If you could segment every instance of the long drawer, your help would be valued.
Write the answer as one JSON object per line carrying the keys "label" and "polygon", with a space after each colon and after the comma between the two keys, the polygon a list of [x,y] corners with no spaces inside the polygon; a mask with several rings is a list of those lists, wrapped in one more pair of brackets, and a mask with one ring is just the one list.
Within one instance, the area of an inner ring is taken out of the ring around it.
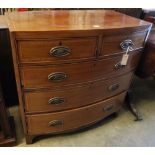
{"label": "long drawer", "polygon": [[78,129],[85,126],[96,122],[102,119],[108,115],[120,109],[121,107],[122,102],[123,104],[124,98],[126,93],[125,92],[111,98],[97,103],[92,105],[86,106],[82,108],[78,108],[73,110],[64,111],[55,113],[50,113],[34,115],[26,115],[27,126],[28,128],[28,134],[36,134],[55,133],[64,132],[66,131]]}
{"label": "long drawer", "polygon": [[128,72],[132,69],[136,67],[137,65],[138,60],[141,54],[141,52],[136,51],[132,52],[131,51],[129,58],[128,63],[126,66],[122,67],[121,68],[119,64],[122,58],[122,55],[118,55],[120,56],[104,59],[97,61],[93,61],[77,63],[59,65],[41,66],[25,66],[20,68],[22,83],[25,89],[26,88],[42,88],[51,87],[49,88],[60,87],[66,85],[70,85],[74,84],[83,83],[99,79],[104,79],[121,74]]}
{"label": "long drawer", "polygon": [[68,61],[76,59],[86,59],[90,58],[95,57],[97,46],[97,38],[95,37],[89,37],[85,38],[77,38],[65,39],[45,40],[22,40],[18,42],[18,47],[19,61],[24,63],[37,62],[43,62],[48,61],[56,63],[60,61]]}
{"label": "long drawer", "polygon": [[27,113],[42,112],[54,111],[58,111],[80,107],[105,99],[120,93],[128,89],[130,84],[130,82],[133,74],[131,71],[131,73],[115,78],[109,79],[111,80],[100,81],[93,83],[92,84],[80,87],[69,88],[62,90],[55,90],[51,91],[49,90],[28,92],[24,93],[25,103],[25,108]]}
{"label": "long drawer", "polygon": [[102,47],[101,52],[101,56],[105,56],[115,54],[120,53],[124,51],[121,47],[120,44],[124,45],[124,47],[129,40],[129,43],[134,50],[141,48],[143,48],[144,44],[144,42],[147,32],[138,32],[134,33],[136,32],[129,34],[125,34],[111,35],[103,37]]}

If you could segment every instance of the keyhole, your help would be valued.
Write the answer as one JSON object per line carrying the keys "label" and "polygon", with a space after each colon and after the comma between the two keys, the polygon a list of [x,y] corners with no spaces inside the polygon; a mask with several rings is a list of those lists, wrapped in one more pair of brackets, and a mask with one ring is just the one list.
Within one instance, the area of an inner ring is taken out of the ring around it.
{"label": "keyhole", "polygon": [[60,46],[62,46],[62,42],[60,40],[59,45]]}

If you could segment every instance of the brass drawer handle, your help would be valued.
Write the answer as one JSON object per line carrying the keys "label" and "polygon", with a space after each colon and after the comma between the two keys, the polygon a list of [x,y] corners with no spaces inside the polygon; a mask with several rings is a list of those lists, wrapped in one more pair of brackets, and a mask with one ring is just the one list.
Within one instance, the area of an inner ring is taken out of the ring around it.
{"label": "brass drawer handle", "polygon": [[58,57],[63,57],[67,56],[71,54],[71,50],[67,47],[62,46],[59,46],[52,48],[49,53],[50,53],[51,56]]}
{"label": "brass drawer handle", "polygon": [[114,91],[118,89],[119,88],[119,84],[114,84],[108,87],[109,92],[110,91]]}
{"label": "brass drawer handle", "polygon": [[63,120],[53,120],[48,123],[49,127],[53,127],[61,125],[63,125]]}
{"label": "brass drawer handle", "polygon": [[117,70],[119,70],[125,67],[125,65],[123,65],[119,62],[120,63],[115,64],[114,68]]}
{"label": "brass drawer handle", "polygon": [[114,106],[115,105],[110,105],[103,108],[103,110],[107,112],[109,112],[113,110]]}
{"label": "brass drawer handle", "polygon": [[132,40],[131,39],[127,39],[125,40],[124,41],[120,43],[120,47],[124,50],[127,50],[129,46],[131,49],[134,44]]}
{"label": "brass drawer handle", "polygon": [[52,99],[51,97],[48,101],[48,104],[51,104],[56,105],[65,103],[65,99],[62,97],[53,97]]}
{"label": "brass drawer handle", "polygon": [[54,72],[56,73],[52,73],[48,75],[48,80],[50,80],[54,82],[59,82],[64,80],[68,77],[67,76],[65,73],[61,72]]}

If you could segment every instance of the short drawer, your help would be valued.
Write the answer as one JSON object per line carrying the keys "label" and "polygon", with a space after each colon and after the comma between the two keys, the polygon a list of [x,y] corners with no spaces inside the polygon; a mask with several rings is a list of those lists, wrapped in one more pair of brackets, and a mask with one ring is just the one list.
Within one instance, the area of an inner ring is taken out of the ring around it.
{"label": "short drawer", "polygon": [[131,44],[131,48],[132,46],[133,50],[136,50],[142,48],[143,48],[144,40],[146,36],[146,32],[142,32],[138,33],[128,34],[124,34],[112,35],[103,37],[102,47],[101,52],[101,56],[105,56],[119,53],[126,51],[122,49],[120,45],[122,42],[122,45],[125,45],[127,40],[132,42]]}
{"label": "short drawer", "polygon": [[33,115],[26,115],[27,122],[28,128],[28,133],[31,134],[35,134],[54,133],[64,132],[66,131],[75,130],[83,127],[87,125],[92,124],[102,119],[108,115],[120,109],[121,108],[121,104],[123,103],[126,92],[106,100],[99,102],[95,104],[72,110],[65,111],[54,113],[39,114]]}
{"label": "short drawer", "polygon": [[97,38],[95,37],[92,37],[88,38],[66,39],[52,40],[22,40],[18,42],[18,50],[19,58],[20,62],[26,63],[50,61],[51,62],[56,63],[60,61],[64,61],[78,59],[87,59],[95,57],[97,45]]}
{"label": "short drawer", "polygon": [[37,92],[27,92],[24,94],[25,100],[25,106],[26,112],[30,113],[37,112],[59,111],[69,109],[80,107],[108,98],[124,91],[128,89],[130,85],[131,80],[133,73],[130,73],[119,77],[110,79],[111,80],[98,81],[91,84],[87,86],[77,87],[72,88],[68,89],[53,91],[48,90],[44,91]]}
{"label": "short drawer", "polygon": [[71,85],[84,83],[100,79],[104,79],[128,72],[132,69],[135,68],[138,62],[141,52],[131,52],[127,65],[123,67],[120,67],[119,64],[122,58],[122,54],[116,57],[95,61],[76,63],[59,65],[41,66],[25,66],[20,68],[22,83],[25,89],[26,88],[46,88],[51,87],[49,88],[59,87],[67,85]]}

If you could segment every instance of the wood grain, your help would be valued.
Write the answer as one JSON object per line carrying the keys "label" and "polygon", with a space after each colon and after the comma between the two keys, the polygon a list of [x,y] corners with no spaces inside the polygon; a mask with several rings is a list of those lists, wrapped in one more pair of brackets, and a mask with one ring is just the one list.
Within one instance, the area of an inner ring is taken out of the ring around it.
{"label": "wood grain", "polygon": [[136,32],[138,33],[134,33],[124,34],[114,35],[103,37],[103,41],[102,46],[101,55],[105,56],[108,55],[114,54],[117,53],[121,53],[123,51],[120,46],[120,42],[121,44],[124,40],[128,39],[132,40],[132,41],[134,45],[131,47],[135,50],[142,48],[143,48],[144,44],[144,40],[146,36],[147,32]]}
{"label": "wood grain", "polygon": [[[25,105],[26,113],[32,113],[60,111],[64,110],[76,108],[91,104],[107,98],[111,97],[128,89],[129,88],[133,73],[132,72],[128,74],[126,74],[117,78],[113,78],[108,80],[100,80],[98,81],[85,86],[80,87],[69,88],[61,90],[48,90],[40,91],[26,92],[24,95],[25,101]],[[50,104],[48,103],[49,99],[53,98],[56,97],[63,97],[65,100],[65,102],[60,104]],[[110,90],[110,87],[116,85],[117,83],[118,87],[118,88],[114,90]]]}
{"label": "wood grain", "polygon": [[[82,127],[96,122],[102,119],[108,115],[120,109],[121,106],[124,100],[125,94],[127,93],[122,93],[122,94],[115,96],[110,99],[99,102],[98,103],[83,107],[72,110],[65,111],[54,113],[49,113],[37,115],[27,115],[28,129],[28,133],[32,135],[35,134],[40,134],[51,133],[65,132],[69,130],[75,130]],[[49,122],[53,120],[62,120],[64,124],[60,125],[54,126],[49,126]]]}
{"label": "wood grain", "polygon": [[[72,60],[73,59],[91,58],[95,57],[96,53],[97,45],[97,38],[93,37],[91,38],[85,38],[65,39],[47,40],[41,40],[35,39],[37,40],[31,40],[23,41],[23,40],[18,42],[18,50],[20,62],[30,63],[35,61],[40,62],[48,61],[56,63],[60,61],[68,60],[68,62]],[[71,51],[69,55],[62,57],[55,57],[51,55],[50,54],[50,50],[58,46],[70,48],[68,49]]]}
{"label": "wood grain", "polygon": [[[141,53],[133,51],[130,54],[129,60],[127,65],[120,69],[115,69],[115,65],[120,62],[122,58],[122,54],[118,56],[111,58],[104,59],[96,61],[86,62],[67,64],[60,65],[42,66],[25,66],[20,69],[21,75],[22,83],[25,89],[38,88],[44,88],[49,87],[54,89],[54,87],[61,87],[65,85],[71,85],[80,83],[84,83],[89,81],[93,81],[99,79],[106,79],[110,77],[129,72],[130,71],[137,66],[137,62],[139,58]],[[48,80],[48,76],[52,73],[58,73],[56,72],[61,72],[65,73],[68,77],[64,80],[59,82],[54,82],[50,80]]]}
{"label": "wood grain", "polygon": [[35,32],[40,31],[48,31],[77,30],[91,30],[110,29],[119,28],[130,27],[130,28],[134,27],[138,27],[146,25],[150,24],[149,23],[117,12],[110,10],[58,10],[60,11],[54,10],[51,10],[47,11],[31,11],[19,13],[16,12],[7,14],[9,28],[11,32],[27,32],[31,31]]}

